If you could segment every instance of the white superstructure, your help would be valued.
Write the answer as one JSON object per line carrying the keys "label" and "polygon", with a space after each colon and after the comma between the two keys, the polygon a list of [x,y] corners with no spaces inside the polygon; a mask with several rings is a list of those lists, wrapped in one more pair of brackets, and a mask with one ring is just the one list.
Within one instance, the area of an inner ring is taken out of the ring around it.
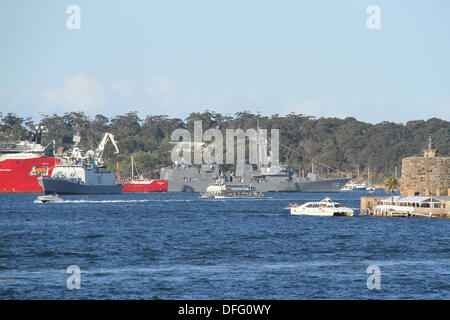
{"label": "white superstructure", "polygon": [[59,155],[60,163],[55,166],[52,173],[51,178],[56,179],[63,179],[67,181],[88,187],[89,186],[111,186],[116,185],[115,175],[111,172],[103,172],[102,168],[106,168],[102,159],[103,152],[106,144],[110,139],[116,149],[116,153],[120,153],[113,135],[106,132],[96,150],[83,151],[79,145],[81,138],[79,135],[75,135],[73,139],[75,144],[71,150],[62,154],[62,149]]}
{"label": "white superstructure", "polygon": [[45,151],[50,144],[54,143],[53,139],[48,145],[44,147],[39,143],[27,141],[21,141],[13,143],[3,143],[0,147],[0,161],[11,159],[28,159],[35,158],[43,156]]}
{"label": "white superstructure", "polygon": [[95,165],[95,161],[91,159],[64,159],[61,163],[54,167],[53,172],[51,178],[63,178],[71,180],[75,182],[80,183],[87,185],[108,185],[115,184],[115,177],[114,173],[110,172],[102,172],[99,167]]}

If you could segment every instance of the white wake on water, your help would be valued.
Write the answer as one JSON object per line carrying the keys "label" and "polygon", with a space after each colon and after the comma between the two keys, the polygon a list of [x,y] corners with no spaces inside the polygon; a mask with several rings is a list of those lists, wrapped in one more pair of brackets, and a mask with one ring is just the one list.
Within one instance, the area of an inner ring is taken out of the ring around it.
{"label": "white wake on water", "polygon": [[[49,203],[130,203],[149,202],[154,200],[62,200],[64,201],[56,202],[46,202]],[[38,199],[37,199],[33,202],[36,203],[44,203]]]}

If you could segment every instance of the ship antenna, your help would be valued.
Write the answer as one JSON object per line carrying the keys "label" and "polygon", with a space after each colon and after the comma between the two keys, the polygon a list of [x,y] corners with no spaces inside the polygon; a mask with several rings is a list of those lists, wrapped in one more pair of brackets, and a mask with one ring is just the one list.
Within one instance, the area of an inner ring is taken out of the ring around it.
{"label": "ship antenna", "polygon": [[257,121],[257,139],[256,143],[257,145],[257,165],[258,169],[261,169],[261,158],[260,160],[261,152],[260,140],[259,123],[259,116],[258,114]]}

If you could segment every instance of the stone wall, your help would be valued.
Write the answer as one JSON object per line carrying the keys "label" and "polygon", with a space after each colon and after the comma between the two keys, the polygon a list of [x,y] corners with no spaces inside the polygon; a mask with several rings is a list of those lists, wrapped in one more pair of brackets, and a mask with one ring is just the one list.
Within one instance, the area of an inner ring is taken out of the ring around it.
{"label": "stone wall", "polygon": [[379,205],[381,200],[382,200],[388,197],[387,195],[385,196],[361,196],[360,199],[360,215],[367,215],[374,210],[375,206]]}
{"label": "stone wall", "polygon": [[402,159],[402,172],[400,182],[400,192],[402,196],[419,194],[424,195],[448,195],[450,187],[450,157],[409,157]]}

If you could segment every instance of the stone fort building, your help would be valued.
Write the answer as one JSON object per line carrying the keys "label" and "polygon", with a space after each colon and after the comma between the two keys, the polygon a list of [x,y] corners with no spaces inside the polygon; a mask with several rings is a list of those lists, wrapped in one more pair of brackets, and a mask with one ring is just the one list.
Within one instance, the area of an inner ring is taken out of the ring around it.
{"label": "stone fort building", "polygon": [[428,140],[428,145],[426,149],[424,149],[424,157],[408,157],[402,159],[402,169],[400,183],[400,191],[401,195],[432,195],[443,196],[450,195],[450,157],[437,157],[436,154],[437,150],[432,148],[431,135]]}

